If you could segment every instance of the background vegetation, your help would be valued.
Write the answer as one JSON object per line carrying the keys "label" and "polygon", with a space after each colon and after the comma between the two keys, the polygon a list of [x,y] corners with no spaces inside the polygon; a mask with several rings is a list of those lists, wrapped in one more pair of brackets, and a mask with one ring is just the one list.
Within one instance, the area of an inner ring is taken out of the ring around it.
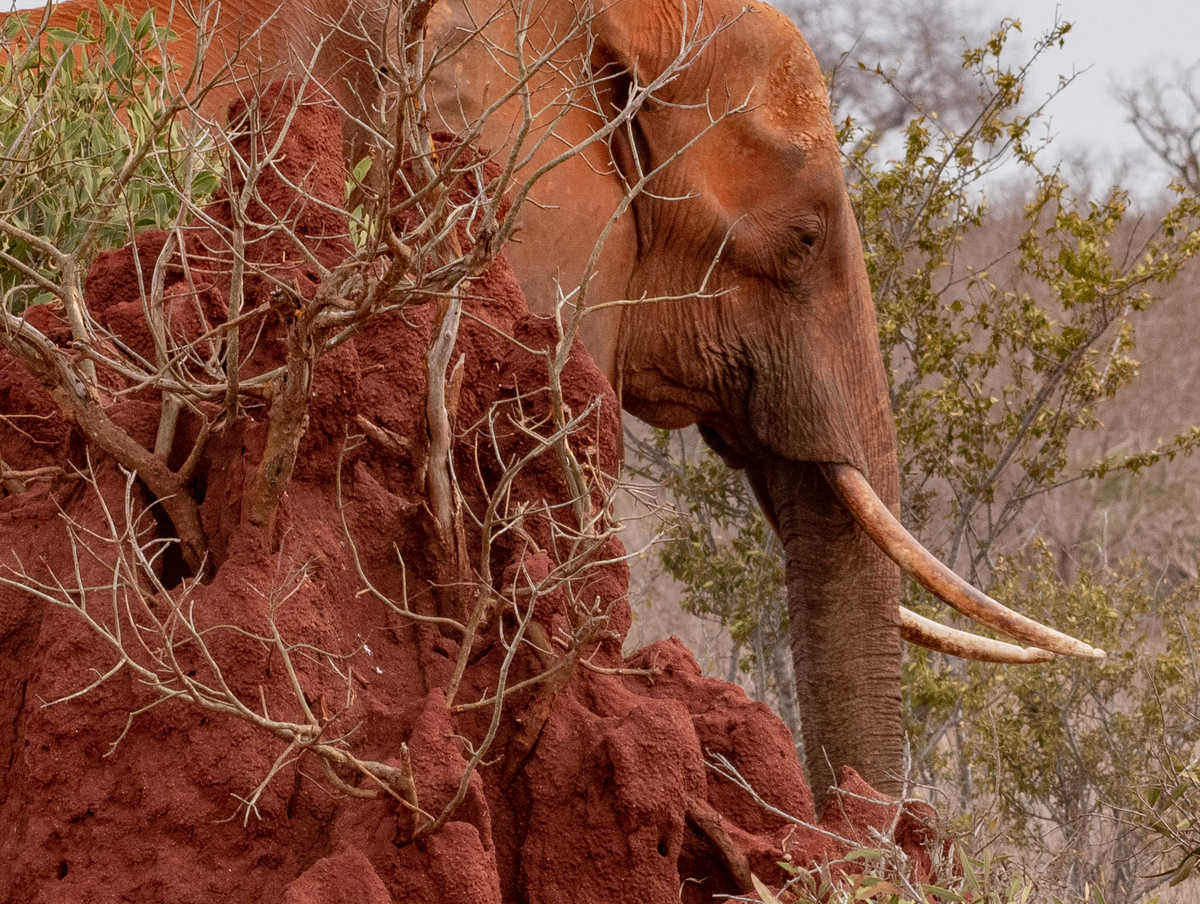
{"label": "background vegetation", "polygon": [[[75,30],[50,28],[43,41],[19,49],[0,69],[0,144],[8,172],[0,184],[0,209],[5,213],[0,237],[0,291],[16,293],[8,299],[9,309],[59,296],[59,282],[74,283],[82,274],[69,273],[60,281],[64,260],[77,254],[82,262],[99,250],[125,244],[129,235],[151,227],[167,228],[175,222],[184,197],[202,201],[216,188],[219,174],[205,156],[212,149],[201,133],[183,128],[178,109],[163,92],[164,68],[153,52],[168,33],[147,14],[136,21],[101,4],[95,17],[81,16]],[[29,22],[13,16],[4,23],[3,40],[12,48]],[[86,68],[72,64],[86,59]]]}
{"label": "background vegetation", "polygon": [[[830,5],[794,0],[785,6],[809,36],[827,72],[872,280],[900,440],[905,522],[942,559],[1017,609],[1109,649],[1103,665],[1059,661],[1037,668],[978,666],[909,647],[904,667],[913,786],[938,795],[945,811],[971,813],[968,847],[1013,852],[1037,899],[1138,901],[1187,876],[1195,860],[1196,754],[1200,728],[1195,506],[1200,495],[1192,452],[1200,442],[1187,376],[1196,374],[1189,301],[1200,277],[1192,260],[1200,249],[1200,208],[1188,150],[1200,113],[1156,84],[1119,101],[1177,180],[1151,205],[1134,206],[1126,187],[1090,185],[1083,169],[1062,165],[1041,124],[1051,98],[1028,96],[1029,66],[1071,39],[1066,21],[1041,36],[1023,36],[1019,22],[1007,19],[962,41],[959,14],[938,3]],[[711,646],[706,665],[741,679],[752,694],[776,703],[799,740],[804,732],[791,707],[785,598],[775,540],[741,476],[730,473],[693,438],[632,431],[637,474],[663,486],[679,513],[640,583],[656,601],[677,581],[683,610],[728,630],[732,644]],[[905,604],[943,621],[955,620],[912,584],[905,588]],[[919,67],[875,60],[917,60]]]}

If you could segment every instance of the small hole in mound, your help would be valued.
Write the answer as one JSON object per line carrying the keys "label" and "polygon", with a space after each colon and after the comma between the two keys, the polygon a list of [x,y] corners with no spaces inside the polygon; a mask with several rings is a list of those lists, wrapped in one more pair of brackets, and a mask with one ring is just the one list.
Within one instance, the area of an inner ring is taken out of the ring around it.
{"label": "small hole in mound", "polygon": [[669,852],[669,845],[667,839],[664,838],[659,840],[657,846],[657,850],[660,855],[666,857]]}
{"label": "small hole in mound", "polygon": [[59,881],[63,879],[68,875],[69,867],[67,861],[63,860],[58,864],[57,871],[57,877]]}
{"label": "small hole in mound", "polygon": [[[159,566],[161,570],[160,579],[167,590],[174,589],[185,579],[192,576],[192,572],[185,562],[180,544],[176,542],[167,544],[159,560]],[[152,508],[159,537],[178,537],[174,526],[160,504]]]}

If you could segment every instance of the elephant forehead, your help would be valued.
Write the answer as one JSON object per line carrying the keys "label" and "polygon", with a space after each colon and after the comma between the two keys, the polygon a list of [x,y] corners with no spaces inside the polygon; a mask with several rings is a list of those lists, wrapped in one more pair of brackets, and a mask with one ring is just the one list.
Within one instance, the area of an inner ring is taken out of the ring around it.
{"label": "elephant forehead", "polygon": [[798,49],[779,55],[772,59],[765,83],[761,109],[771,128],[779,132],[781,138],[806,150],[819,146],[836,148],[836,136],[833,125],[824,80],[814,57],[804,44]]}
{"label": "elephant forehead", "polygon": [[743,62],[742,73],[751,79],[757,123],[773,132],[771,144],[791,144],[804,152],[820,146],[836,151],[837,146],[824,76],[815,55],[794,23],[779,10],[761,3],[751,3],[730,36],[731,42],[739,45],[737,55]]}

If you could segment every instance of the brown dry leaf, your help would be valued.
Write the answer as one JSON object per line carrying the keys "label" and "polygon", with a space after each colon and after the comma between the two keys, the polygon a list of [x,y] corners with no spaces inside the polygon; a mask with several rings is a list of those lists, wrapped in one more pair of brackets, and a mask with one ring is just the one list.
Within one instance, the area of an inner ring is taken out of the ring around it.
{"label": "brown dry leaf", "polygon": [[879,896],[898,895],[902,892],[897,886],[890,882],[882,880],[876,880],[871,877],[861,876],[855,880],[856,888],[853,900],[857,902],[871,900]]}

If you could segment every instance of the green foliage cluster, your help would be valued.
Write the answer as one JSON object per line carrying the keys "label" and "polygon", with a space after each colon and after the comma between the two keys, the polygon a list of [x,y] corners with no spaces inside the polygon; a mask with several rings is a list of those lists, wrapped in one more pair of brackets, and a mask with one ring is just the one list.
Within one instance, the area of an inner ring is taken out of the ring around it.
{"label": "green foliage cluster", "polygon": [[757,503],[742,473],[731,469],[705,449],[691,448],[686,434],[656,429],[646,438],[636,435],[628,436],[627,469],[651,482],[672,501],[670,529],[658,547],[659,560],[665,572],[679,583],[681,608],[693,615],[722,624],[733,644],[733,669],[751,678],[757,697],[771,700],[795,737],[800,738],[800,727],[795,708],[787,625],[786,586],[780,543]]}
{"label": "green foliage cluster", "polygon": [[647,459],[673,464],[673,468],[653,472],[657,484],[679,502],[679,519],[672,534],[659,550],[663,566],[682,584],[681,606],[692,614],[715,617],[727,627],[736,645],[748,645],[759,625],[765,603],[781,606],[785,591],[785,579],[778,540],[747,487],[743,475],[726,467],[716,456],[703,451],[689,455],[677,433],[655,429],[648,443],[641,444],[641,464],[634,464],[635,473],[648,473]]}
{"label": "green foliage cluster", "polygon": [[733,644],[730,681],[740,673],[748,677],[758,699],[770,701],[794,737],[800,739],[800,726],[794,702],[790,640],[787,629],[787,594],[781,546],[741,472],[733,470],[705,448],[695,448],[688,433],[654,430],[646,437],[630,434],[626,440],[626,470],[645,478],[672,501],[670,524],[658,547],[660,567],[679,584],[679,605],[692,615],[722,624]]}
{"label": "green foliage cluster", "polygon": [[[892,378],[892,402],[898,427],[906,521],[978,581],[993,544],[1018,517],[1031,498],[1080,475],[1067,454],[1079,433],[1097,427],[1096,405],[1115,396],[1135,376],[1133,313],[1143,311],[1200,249],[1200,201],[1182,194],[1153,227],[1134,228],[1126,191],[1115,187],[1099,199],[1076,198],[1057,169],[1043,171],[1039,162],[1044,146],[1030,140],[1043,107],[1027,112],[1023,104],[1027,67],[1050,47],[1060,45],[1070,27],[1061,23],[1038,42],[1028,63],[1016,70],[1002,61],[1017,21],[1006,20],[983,48],[965,51],[962,63],[986,100],[973,122],[960,132],[942,127],[933,114],[919,114],[906,128],[901,156],[881,162],[875,146],[853,121],[843,125],[855,202],[879,315],[881,347]],[[1017,233],[984,267],[964,260],[971,237],[993,227],[981,181],[1002,167],[1015,167],[1033,178]],[[1196,448],[1196,436],[1184,433],[1173,444],[1176,454]]]}
{"label": "green foliage cluster", "polygon": [[1199,582],[1189,582],[1167,589],[1143,563],[1125,564],[1110,570],[1081,570],[1070,582],[1063,580],[1054,556],[1040,543],[1022,556],[1005,560],[997,570],[996,594],[1022,611],[1106,648],[1109,657],[1098,663],[1061,658],[1031,670],[954,662],[925,650],[910,649],[906,663],[907,706],[914,725],[943,729],[921,738],[925,778],[942,785],[950,774],[959,776],[959,792],[968,803],[987,803],[988,819],[1009,843],[1040,854],[1040,877],[1047,887],[1083,893],[1085,883],[1111,900],[1133,900],[1162,881],[1150,868],[1159,848],[1152,799],[1162,777],[1184,769],[1200,736],[1200,688],[1196,643],[1200,639]]}
{"label": "green foliage cluster", "polygon": [[[1021,111],[1024,73],[1007,71],[1000,59],[1015,22],[1006,22],[983,50],[964,54],[964,64],[991,98],[964,133],[941,129],[931,116],[919,116],[906,131],[903,157],[880,166],[862,139],[851,153],[856,199],[881,325],[881,345],[892,376],[892,404],[897,417],[906,519],[949,560],[1015,608],[1114,651],[1103,665],[1059,661],[1034,669],[1007,669],[954,662],[913,648],[905,662],[906,705],[917,775],[939,788],[953,787],[961,803],[989,803],[999,831],[1028,850],[1045,849],[1046,834],[1054,835],[1048,868],[1062,889],[1083,895],[1086,885],[1119,900],[1155,883],[1140,879],[1136,862],[1146,855],[1147,833],[1122,819],[1143,804],[1148,740],[1157,750],[1190,749],[1198,734],[1191,663],[1197,587],[1187,584],[1159,599],[1144,565],[1080,572],[1068,583],[1044,548],[1019,559],[1005,558],[1004,536],[1033,498],[1082,477],[1097,478],[1121,469],[1131,472],[1196,449],[1200,435],[1193,427],[1155,449],[1081,465],[1069,455],[1080,435],[1098,426],[1097,408],[1136,377],[1134,314],[1144,310],[1200,249],[1200,201],[1181,192],[1154,224],[1132,225],[1127,192],[1115,187],[1098,199],[1075,198],[1059,171],[1039,168],[1040,147],[1028,143],[1038,111]],[[985,269],[958,263],[970,233],[988,226],[986,200],[976,187],[980,178],[1003,162],[1015,162],[1032,174],[1032,184],[1014,240]],[[906,602],[932,615],[941,608],[913,586]],[[1038,43],[1034,57],[1064,38],[1062,25]],[[1145,641],[1152,629],[1163,649]]]}
{"label": "green foliage cluster", "polygon": [[96,17],[82,12],[74,29],[49,28],[39,38],[31,39],[31,24],[27,16],[11,16],[4,24],[5,55],[0,60],[0,145],[6,164],[0,190],[0,287],[8,304],[16,309],[54,297],[60,290],[64,257],[82,271],[94,251],[124,244],[130,234],[146,228],[171,226],[184,198],[202,199],[216,188],[219,172],[197,153],[198,134],[179,117],[181,109],[166,102],[166,70],[155,50],[169,35],[147,11],[139,20],[99,3]]}

